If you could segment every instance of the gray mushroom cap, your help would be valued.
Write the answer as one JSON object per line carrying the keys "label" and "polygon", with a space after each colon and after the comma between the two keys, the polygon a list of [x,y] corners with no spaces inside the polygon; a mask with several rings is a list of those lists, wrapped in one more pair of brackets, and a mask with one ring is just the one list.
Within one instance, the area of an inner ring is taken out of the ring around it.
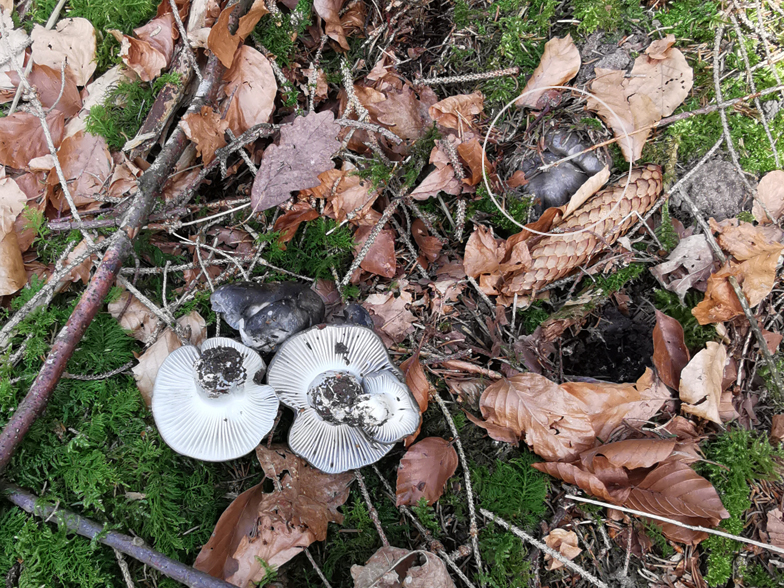
{"label": "gray mushroom cap", "polygon": [[264,362],[255,351],[231,339],[219,337],[205,340],[199,348],[189,345],[178,348],[166,358],[160,368],[155,381],[152,400],[152,410],[156,425],[165,442],[178,453],[204,461],[225,461],[241,457],[252,451],[271,429],[278,411],[279,403],[272,386],[255,384],[254,377],[265,368]]}
{"label": "gray mushroom cap", "polygon": [[389,452],[396,442],[417,431],[421,417],[416,401],[390,360],[382,341],[370,328],[347,324],[315,327],[296,335],[285,342],[270,363],[267,382],[276,390],[279,400],[295,411],[295,419],[289,434],[289,448],[317,468],[327,473],[340,473],[376,462]]}

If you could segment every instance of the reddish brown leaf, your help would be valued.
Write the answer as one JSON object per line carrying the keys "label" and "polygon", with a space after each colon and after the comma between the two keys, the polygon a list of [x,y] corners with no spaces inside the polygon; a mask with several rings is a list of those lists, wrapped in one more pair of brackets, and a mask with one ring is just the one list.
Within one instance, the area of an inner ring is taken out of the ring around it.
{"label": "reddish brown leaf", "polygon": [[464,179],[464,183],[473,186],[477,185],[481,180],[483,176],[483,168],[489,171],[491,167],[484,153],[479,139],[475,138],[465,142],[461,142],[457,147],[457,151],[459,155],[468,166],[471,176]]}
{"label": "reddish brown leaf", "polygon": [[301,223],[313,220],[319,217],[318,212],[311,207],[309,203],[302,201],[296,203],[287,211],[276,220],[273,231],[280,232],[279,243],[287,243],[293,239]]}
{"label": "reddish brown leaf", "polygon": [[775,445],[784,441],[784,414],[772,415],[770,435],[771,443]]}
{"label": "reddish brown leaf", "polygon": [[466,244],[463,263],[465,272],[468,276],[476,278],[483,274],[496,274],[499,270],[499,264],[505,253],[505,242],[499,239],[495,239],[490,231],[481,225],[477,225]]}
{"label": "reddish brown leaf", "polygon": [[784,171],[780,170],[775,170],[766,174],[760,181],[757,189],[757,193],[752,210],[756,220],[762,224],[767,224],[777,221],[784,213]]}
{"label": "reddish brown leaf", "polygon": [[[575,532],[559,528],[555,528],[544,539],[548,547],[558,552],[567,559],[572,560],[580,554],[582,550],[578,545],[578,538]],[[548,554],[545,554],[545,560],[548,564],[547,569],[552,570],[559,569],[565,565],[559,560],[557,560]]]}
{"label": "reddish brown leaf", "polygon": [[268,122],[275,107],[274,103],[277,92],[277,84],[272,67],[266,57],[248,45],[241,45],[230,68],[225,71],[223,78],[226,82],[223,92],[230,102],[226,116],[226,120],[236,137],[255,125]]}
{"label": "reddish brown leaf", "polygon": [[413,301],[410,292],[402,291],[397,298],[392,292],[371,294],[362,305],[369,311],[380,318],[382,323],[379,328],[395,342],[401,342],[408,334],[414,330],[413,324],[415,317],[408,309],[408,305]]}
{"label": "reddish brown leaf", "polygon": [[[31,160],[49,153],[49,149],[46,142],[40,120],[32,114],[18,111],[8,116],[0,118],[0,164],[17,169],[25,169]],[[59,147],[64,135],[64,115],[59,111],[55,110],[48,114],[46,119],[55,147]],[[24,140],[19,139],[24,136]]]}
{"label": "reddish brown leaf", "polygon": [[372,109],[378,122],[386,126],[399,137],[405,140],[415,140],[421,137],[425,131],[427,126],[432,124],[428,111],[427,105],[418,98],[411,87],[406,85],[399,91],[389,91],[386,100],[376,103]]}
{"label": "reddish brown leaf", "polygon": [[[48,109],[52,107],[60,111],[68,118],[79,112],[82,102],[72,71],[67,67],[64,77],[60,69],[54,69],[45,65],[35,64],[27,78],[31,85],[36,88],[40,100],[43,106]],[[15,71],[10,71],[6,73],[13,84],[18,87],[19,77]]]}
{"label": "reddish brown leaf", "polygon": [[454,170],[450,164],[433,170],[429,175],[425,177],[419,185],[411,192],[410,196],[416,200],[426,200],[437,195],[442,191],[448,194],[456,195],[460,194],[462,190],[459,180],[455,177]]}
{"label": "reddish brown leaf", "polygon": [[428,505],[432,505],[442,496],[446,482],[455,473],[458,463],[457,453],[450,443],[444,439],[437,437],[428,437],[411,446],[401,460],[398,470],[396,494],[397,498],[396,506],[405,505],[414,506],[422,497],[427,500]]}
{"label": "reddish brown leaf", "polygon": [[[58,151],[58,157],[72,196],[76,205],[81,206],[95,202],[95,197],[99,195],[111,176],[113,164],[112,158],[105,140],[102,136],[79,131],[75,134],[65,138]],[[59,180],[53,170],[49,175],[48,182],[57,186],[59,191]],[[68,205],[62,201],[59,206],[63,208]]]}
{"label": "reddish brown leaf", "polygon": [[469,95],[457,95],[448,97],[431,106],[429,110],[429,114],[432,119],[437,122],[439,126],[449,129],[470,129],[473,125],[475,116],[480,115],[483,111],[483,96],[481,92],[476,92]]}
{"label": "reddish brown leaf", "polygon": [[240,17],[236,33],[232,35],[229,30],[229,20],[237,4],[228,5],[220,14],[215,24],[211,27],[207,41],[207,46],[218,58],[226,68],[230,68],[233,64],[237,48],[250,33],[262,17],[269,12],[263,0],[255,0],[247,13]]}
{"label": "reddish brown leaf", "polygon": [[67,63],[67,69],[73,74],[73,78],[78,87],[86,85],[97,67],[97,62],[95,58],[97,45],[95,29],[88,19],[82,18],[66,18],[59,20],[54,28],[49,30],[40,25],[35,25],[30,36],[33,43],[32,50],[32,58],[35,64],[48,66],[59,73],[64,62]]}
{"label": "reddish brown leaf", "polygon": [[188,138],[196,144],[197,153],[202,156],[202,160],[206,164],[210,163],[214,158],[215,151],[226,146],[225,133],[229,126],[227,121],[221,119],[220,115],[208,106],[202,106],[201,111],[183,116],[181,124]]}
{"label": "reddish brown leaf", "polygon": [[682,410],[719,424],[723,423],[718,412],[721,401],[723,373],[726,360],[726,348],[721,344],[714,342],[708,342],[705,349],[696,354],[682,372],[679,388],[679,393],[682,404]]}
{"label": "reddish brown leaf", "polygon": [[443,245],[437,237],[429,236],[427,229],[424,223],[421,219],[416,219],[412,224],[411,231],[414,239],[427,261],[432,262],[436,260],[440,254]]}
{"label": "reddish brown leaf", "polygon": [[678,321],[656,310],[656,324],[653,331],[653,339],[654,349],[653,362],[663,382],[668,386],[675,389],[679,386],[681,372],[689,361],[690,355],[685,343],[683,327]]}
{"label": "reddish brown leaf", "polygon": [[532,92],[515,100],[515,105],[519,108],[544,108],[538,104],[540,99],[546,91],[547,86],[560,86],[574,77],[580,69],[581,61],[579,51],[572,40],[569,34],[563,38],[552,38],[545,45],[543,54],[537,67],[521,93]]}
{"label": "reddish brown leaf", "polygon": [[[432,389],[419,359],[419,349],[408,359],[400,364],[400,368],[403,372],[405,376],[406,384],[414,396],[419,406],[420,414],[424,414],[428,406],[430,394]],[[421,422],[416,432],[408,436],[404,441],[404,445],[407,447],[413,443],[418,436],[421,428]]]}
{"label": "reddish brown leaf", "polygon": [[665,460],[671,455],[676,446],[677,441],[673,439],[631,439],[603,445],[580,456],[584,464],[590,466],[590,455],[604,455],[612,465],[630,470],[638,468],[648,468]]}
{"label": "reddish brown leaf", "polygon": [[341,143],[336,139],[341,129],[334,121],[334,115],[329,110],[296,118],[292,124],[281,129],[280,145],[271,144],[266,149],[251,192],[251,201],[254,211],[261,211],[277,206],[289,198],[292,191],[316,187],[322,183],[318,175],[334,167],[332,157],[339,148]]}
{"label": "reddish brown leaf", "polygon": [[[382,229],[378,235],[359,266],[364,270],[374,274],[389,278],[394,277],[396,273],[395,238],[395,232],[391,229]],[[355,254],[359,254],[374,227],[364,225],[358,227],[354,237],[355,247]]]}
{"label": "reddish brown leaf", "polygon": [[595,475],[589,472],[584,471],[575,465],[561,462],[538,462],[531,465],[541,471],[566,482],[570,484],[576,485],[586,492],[602,500],[609,502],[615,502],[615,499],[601,480]]}
{"label": "reddish brown leaf", "polygon": [[342,49],[349,50],[350,48],[343,29],[340,18],[339,13],[345,1],[346,0],[314,0],[313,7],[316,12],[325,22],[325,34],[332,39],[338,42]]}

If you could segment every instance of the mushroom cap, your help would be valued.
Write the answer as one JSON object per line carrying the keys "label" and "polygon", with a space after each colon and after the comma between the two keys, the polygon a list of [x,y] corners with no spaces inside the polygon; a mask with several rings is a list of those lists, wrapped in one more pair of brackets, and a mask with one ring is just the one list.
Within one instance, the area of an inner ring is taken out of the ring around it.
{"label": "mushroom cap", "polygon": [[[152,412],[159,431],[165,442],[178,453],[204,461],[225,461],[238,458],[252,451],[271,429],[278,411],[279,402],[272,387],[254,383],[254,374],[265,369],[264,362],[256,352],[229,338],[219,337],[205,340],[199,348],[189,345],[178,348],[165,359],[156,377],[152,400]],[[237,351],[242,355],[242,366],[246,372],[245,382],[216,397],[210,397],[199,384],[195,365],[205,350],[226,346]]]}
{"label": "mushroom cap", "polygon": [[[295,411],[295,419],[289,433],[289,445],[293,452],[307,460],[315,467],[327,473],[339,473],[376,462],[389,452],[397,441],[416,431],[421,418],[417,403],[406,386],[401,382],[397,368],[392,364],[382,341],[372,330],[358,325],[343,324],[314,327],[287,340],[270,363],[267,382],[277,391],[280,400]],[[363,427],[325,420],[312,405],[310,394],[312,384],[322,381],[324,372],[347,372],[360,381],[363,393],[352,407],[368,417]],[[378,425],[378,415],[386,415],[386,420]]]}

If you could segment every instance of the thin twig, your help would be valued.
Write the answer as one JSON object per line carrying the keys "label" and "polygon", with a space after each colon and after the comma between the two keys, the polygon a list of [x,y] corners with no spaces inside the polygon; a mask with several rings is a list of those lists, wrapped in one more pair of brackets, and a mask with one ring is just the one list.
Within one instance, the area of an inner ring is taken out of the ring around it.
{"label": "thin twig", "polygon": [[574,572],[578,574],[587,581],[598,588],[609,588],[604,582],[580,567],[557,551],[551,548],[542,542],[484,508],[480,508],[480,513],[501,526],[510,531],[519,537],[555,559]]}
{"label": "thin twig", "polygon": [[11,484],[0,482],[0,490],[5,498],[23,510],[36,516],[49,520],[91,540],[99,542],[135,559],[140,562],[157,570],[166,576],[192,588],[237,588],[233,585],[170,558],[139,542],[138,538],[107,530],[107,526],[83,517],[72,511],[60,508],[55,515],[55,507],[41,504],[41,499],[37,496]]}
{"label": "thin twig", "polygon": [[312,556],[308,548],[306,546],[304,552],[311,563],[318,576],[319,576],[323,583],[326,588],[332,588],[329,582]]}
{"label": "thin twig", "polygon": [[135,360],[131,360],[120,367],[108,372],[102,374],[94,375],[71,374],[65,371],[61,377],[63,379],[69,379],[83,381],[95,381],[108,379],[124,372],[131,368],[136,362]]}
{"label": "thin twig", "polygon": [[645,512],[574,495],[567,494],[563,497],[573,500],[613,509],[643,517],[667,523],[697,532],[702,532],[733,540],[738,542],[752,545],[777,553],[784,555],[784,548],[777,547],[770,544],[760,542],[743,537],[704,527],[686,524],[676,520]]}
{"label": "thin twig", "polygon": [[369,514],[375,526],[384,547],[390,546],[386,536],[379,518],[378,512],[372,503],[369,493],[365,484],[364,478],[359,469],[356,469],[354,472],[362,494],[367,506]]}
{"label": "thin twig", "polygon": [[437,78],[420,79],[413,82],[414,86],[425,85],[444,85],[456,83],[461,83],[486,80],[500,77],[515,76],[520,73],[520,67],[510,67],[512,68],[501,69],[488,72]]}
{"label": "thin twig", "polygon": [[118,549],[113,549],[124,580],[126,584],[126,588],[135,588],[135,586],[127,563],[124,558],[122,553]]}

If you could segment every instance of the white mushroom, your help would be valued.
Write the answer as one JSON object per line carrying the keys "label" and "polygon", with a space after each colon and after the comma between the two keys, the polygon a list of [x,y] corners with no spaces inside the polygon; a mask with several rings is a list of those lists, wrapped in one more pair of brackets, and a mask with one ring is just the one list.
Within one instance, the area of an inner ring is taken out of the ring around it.
{"label": "white mushroom", "polygon": [[165,442],[178,453],[205,461],[226,461],[240,457],[252,451],[271,429],[278,411],[279,402],[272,387],[258,383],[263,376],[265,367],[263,360],[256,352],[233,340],[219,337],[206,340],[200,347],[184,346],[171,353],[162,364],[156,377],[152,400],[152,412],[159,431]]}
{"label": "white mushroom", "polygon": [[395,443],[416,431],[421,420],[418,405],[391,362],[381,339],[369,328],[347,324],[315,327],[296,335],[285,342],[270,363],[267,382],[276,390],[280,401],[295,410],[295,419],[289,434],[289,448],[317,468],[328,473],[339,473],[376,462],[389,452]]}

